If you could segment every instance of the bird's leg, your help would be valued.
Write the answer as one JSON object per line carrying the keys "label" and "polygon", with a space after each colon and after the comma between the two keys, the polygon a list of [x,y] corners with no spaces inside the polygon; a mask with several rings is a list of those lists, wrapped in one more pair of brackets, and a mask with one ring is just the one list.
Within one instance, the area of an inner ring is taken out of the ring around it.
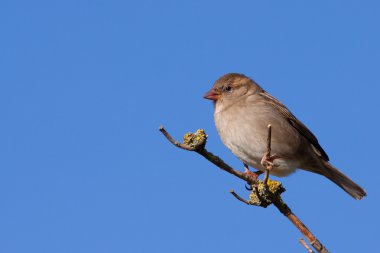
{"label": "bird's leg", "polygon": [[[244,171],[245,169],[244,173],[249,176],[252,180],[252,181],[256,181],[259,176],[260,175],[264,172],[260,171],[258,171],[254,172],[250,171],[248,165],[244,163],[243,162],[244,166]],[[246,186],[246,189],[251,191],[253,190],[251,186],[249,185],[250,186]]]}

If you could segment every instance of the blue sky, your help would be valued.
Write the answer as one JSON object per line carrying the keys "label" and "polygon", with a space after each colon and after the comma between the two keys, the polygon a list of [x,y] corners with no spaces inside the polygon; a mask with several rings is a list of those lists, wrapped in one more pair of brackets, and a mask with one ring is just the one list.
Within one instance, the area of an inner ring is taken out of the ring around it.
{"label": "blue sky", "polygon": [[272,207],[265,209],[244,206],[229,194],[231,187],[242,196],[248,195],[243,182],[219,170],[200,156],[174,148],[157,131],[161,123],[178,140],[186,132],[204,128],[209,135],[207,147],[237,169],[242,165],[221,143],[214,127],[211,103],[201,98],[218,77],[227,72],[245,73],[282,101],[315,133],[334,164],[367,190],[369,196],[362,201],[355,201],[340,189],[322,177],[302,171],[281,180],[287,189],[283,197],[293,210],[332,252],[369,252],[378,248],[379,230],[378,146],[379,110],[380,4],[375,1],[202,1],[16,1],[2,0],[0,4],[0,116],[0,252],[92,252],[261,252],[306,252],[296,240],[302,236],[286,219]]}

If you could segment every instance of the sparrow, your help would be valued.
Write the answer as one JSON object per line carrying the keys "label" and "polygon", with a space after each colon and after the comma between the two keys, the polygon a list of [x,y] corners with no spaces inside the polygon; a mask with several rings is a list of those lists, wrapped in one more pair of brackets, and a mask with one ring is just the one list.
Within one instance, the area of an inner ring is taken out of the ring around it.
{"label": "sparrow", "polygon": [[312,132],[290,112],[288,108],[277,99],[268,93],[253,80],[242,74],[230,73],[222,76],[216,81],[210,90],[203,97],[214,101],[214,118],[216,127],[222,141],[227,148],[244,163],[247,172],[248,165],[263,172],[267,169],[262,157],[267,153],[267,142],[268,124],[272,126],[271,146],[272,150],[273,165],[270,174],[279,177],[285,177],[300,169],[312,172],[326,177],[356,199],[362,199],[366,194],[365,190],[328,162],[329,158]]}

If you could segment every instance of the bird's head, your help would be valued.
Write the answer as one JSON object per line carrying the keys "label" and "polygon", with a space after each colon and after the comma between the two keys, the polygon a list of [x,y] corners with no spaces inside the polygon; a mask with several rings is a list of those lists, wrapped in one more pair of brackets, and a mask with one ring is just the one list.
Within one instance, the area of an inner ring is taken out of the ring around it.
{"label": "bird's head", "polygon": [[214,84],[210,91],[207,92],[204,96],[205,99],[213,100],[215,105],[222,104],[222,102],[225,107],[236,102],[243,98],[245,96],[252,94],[261,89],[253,80],[249,78],[242,74],[233,73],[229,73],[224,75],[217,80]]}

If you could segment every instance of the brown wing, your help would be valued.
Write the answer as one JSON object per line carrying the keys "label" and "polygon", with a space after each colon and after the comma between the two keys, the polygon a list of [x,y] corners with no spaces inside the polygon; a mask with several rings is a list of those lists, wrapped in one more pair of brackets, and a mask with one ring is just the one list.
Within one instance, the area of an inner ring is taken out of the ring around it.
{"label": "brown wing", "polygon": [[279,110],[280,113],[287,118],[290,124],[303,136],[311,143],[313,147],[315,152],[326,161],[329,161],[329,157],[320,145],[317,139],[313,133],[301,122],[277,99],[272,96],[263,90],[260,94],[269,103]]}

